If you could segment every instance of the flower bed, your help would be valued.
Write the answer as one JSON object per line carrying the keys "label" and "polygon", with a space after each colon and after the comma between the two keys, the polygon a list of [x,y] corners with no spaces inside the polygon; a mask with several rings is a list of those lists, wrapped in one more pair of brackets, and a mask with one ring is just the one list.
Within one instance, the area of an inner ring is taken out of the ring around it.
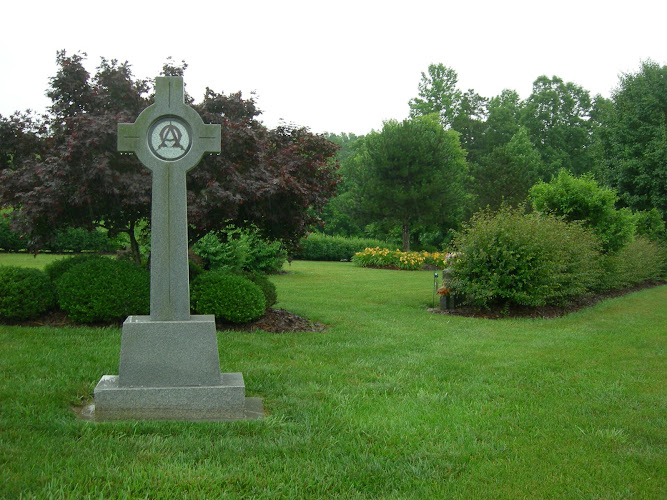
{"label": "flower bed", "polygon": [[402,252],[398,250],[390,250],[386,248],[374,247],[376,248],[367,248],[362,252],[355,253],[352,259],[353,263],[361,267],[366,267],[409,270],[420,270],[430,266],[437,269],[443,269],[447,264],[448,259],[452,258],[452,254],[441,252],[430,253],[425,251],[419,252]]}

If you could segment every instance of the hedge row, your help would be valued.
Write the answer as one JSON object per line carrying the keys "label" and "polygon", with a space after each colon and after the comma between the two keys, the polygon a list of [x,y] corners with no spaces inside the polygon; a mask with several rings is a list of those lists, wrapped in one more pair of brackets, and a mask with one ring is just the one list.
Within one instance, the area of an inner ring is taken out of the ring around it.
{"label": "hedge row", "polygon": [[312,233],[307,237],[302,239],[299,247],[294,256],[295,259],[317,261],[350,261],[355,253],[364,251],[365,248],[383,247],[387,247],[386,243],[382,241],[372,239],[356,238],[350,238],[335,236],[330,236],[318,233]]}
{"label": "hedge row", "polygon": [[550,304],[559,305],[602,290],[617,289],[652,280],[660,279],[665,276],[665,250],[660,244],[638,236],[633,241],[614,253],[603,253],[600,239],[592,230],[575,223],[567,223],[560,218],[535,213],[525,214],[519,210],[504,208],[495,214],[485,210],[475,215],[453,242],[457,257],[451,260],[452,278],[450,289],[466,299],[468,303],[484,307],[495,305],[509,306],[514,305],[540,306]]}
{"label": "hedge row", "polygon": [[[11,320],[26,320],[33,319],[57,307],[66,313],[73,321],[82,323],[119,322],[129,315],[149,314],[150,277],[147,269],[126,261],[121,261],[99,256],[78,256],[56,261],[48,265],[44,271],[19,267],[0,267],[0,318]],[[191,305],[196,314],[213,314],[222,319],[232,322],[247,322],[260,316],[277,301],[275,286],[264,276],[249,273],[241,274],[219,271],[202,273],[194,279],[191,289]]]}
{"label": "hedge row", "polygon": [[[105,232],[98,230],[89,232],[81,228],[70,228],[57,233],[53,241],[45,246],[42,250],[57,253],[73,252],[77,253],[86,251],[93,252],[114,252],[126,245],[121,238],[110,239]],[[27,248],[27,240],[21,239],[17,233],[11,231],[9,222],[5,217],[0,217],[0,251],[11,252],[25,251]]]}

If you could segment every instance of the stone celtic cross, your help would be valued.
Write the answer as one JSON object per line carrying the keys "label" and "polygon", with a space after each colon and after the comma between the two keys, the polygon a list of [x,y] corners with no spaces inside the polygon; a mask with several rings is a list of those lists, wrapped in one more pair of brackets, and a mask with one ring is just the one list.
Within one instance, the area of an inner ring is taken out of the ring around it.
{"label": "stone celtic cross", "polygon": [[141,162],[152,171],[151,266],[150,316],[129,316],[123,323],[118,375],[103,375],[95,389],[95,419],[135,419],[216,420],[259,418],[263,415],[261,399],[245,397],[245,384],[241,372],[221,374],[214,314],[190,316],[189,296],[186,173],[198,164],[204,154],[221,152],[221,125],[205,125],[195,110],[184,104],[183,80],[179,77],[157,77],[155,103],[144,110],[133,124],[118,124],[118,151],[135,153]]}
{"label": "stone celtic cross", "polygon": [[142,164],[152,171],[151,248],[151,272],[150,317],[152,321],[181,321],[190,319],[188,252],[186,173],[198,164],[205,153],[219,153],[221,145],[220,125],[205,124],[195,110],[184,103],[184,87],[182,77],[157,77],[155,102],[143,111],[133,124],[124,123],[118,124],[118,151],[135,153]]}

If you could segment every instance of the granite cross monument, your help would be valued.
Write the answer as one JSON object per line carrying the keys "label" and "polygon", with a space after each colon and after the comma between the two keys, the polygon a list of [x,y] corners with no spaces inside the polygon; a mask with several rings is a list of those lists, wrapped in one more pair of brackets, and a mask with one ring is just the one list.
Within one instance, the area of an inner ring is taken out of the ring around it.
{"label": "granite cross monument", "polygon": [[245,398],[245,386],[241,373],[220,373],[215,321],[213,315],[190,315],[187,216],[186,173],[197,165],[205,153],[219,153],[221,144],[220,125],[205,124],[195,110],[184,103],[184,90],[182,77],[157,77],[155,102],[143,111],[133,124],[124,123],[118,124],[118,151],[134,153],[152,173],[150,316],[129,316],[123,325],[118,376],[104,375],[95,389],[95,419],[153,419],[220,420],[261,417],[261,402],[253,398]]}

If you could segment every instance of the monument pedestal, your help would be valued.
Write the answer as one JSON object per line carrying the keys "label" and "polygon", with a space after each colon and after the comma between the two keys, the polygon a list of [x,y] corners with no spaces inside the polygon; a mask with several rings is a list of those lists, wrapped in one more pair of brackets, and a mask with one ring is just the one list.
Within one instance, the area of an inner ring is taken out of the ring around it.
{"label": "monument pedestal", "polygon": [[260,418],[263,414],[261,401],[256,398],[246,398],[244,381],[241,373],[220,373],[214,315],[200,315],[184,321],[152,321],[149,316],[129,316],[123,324],[119,370],[119,376],[104,375],[94,390],[95,408],[95,420],[139,419],[204,420],[230,420]]}

